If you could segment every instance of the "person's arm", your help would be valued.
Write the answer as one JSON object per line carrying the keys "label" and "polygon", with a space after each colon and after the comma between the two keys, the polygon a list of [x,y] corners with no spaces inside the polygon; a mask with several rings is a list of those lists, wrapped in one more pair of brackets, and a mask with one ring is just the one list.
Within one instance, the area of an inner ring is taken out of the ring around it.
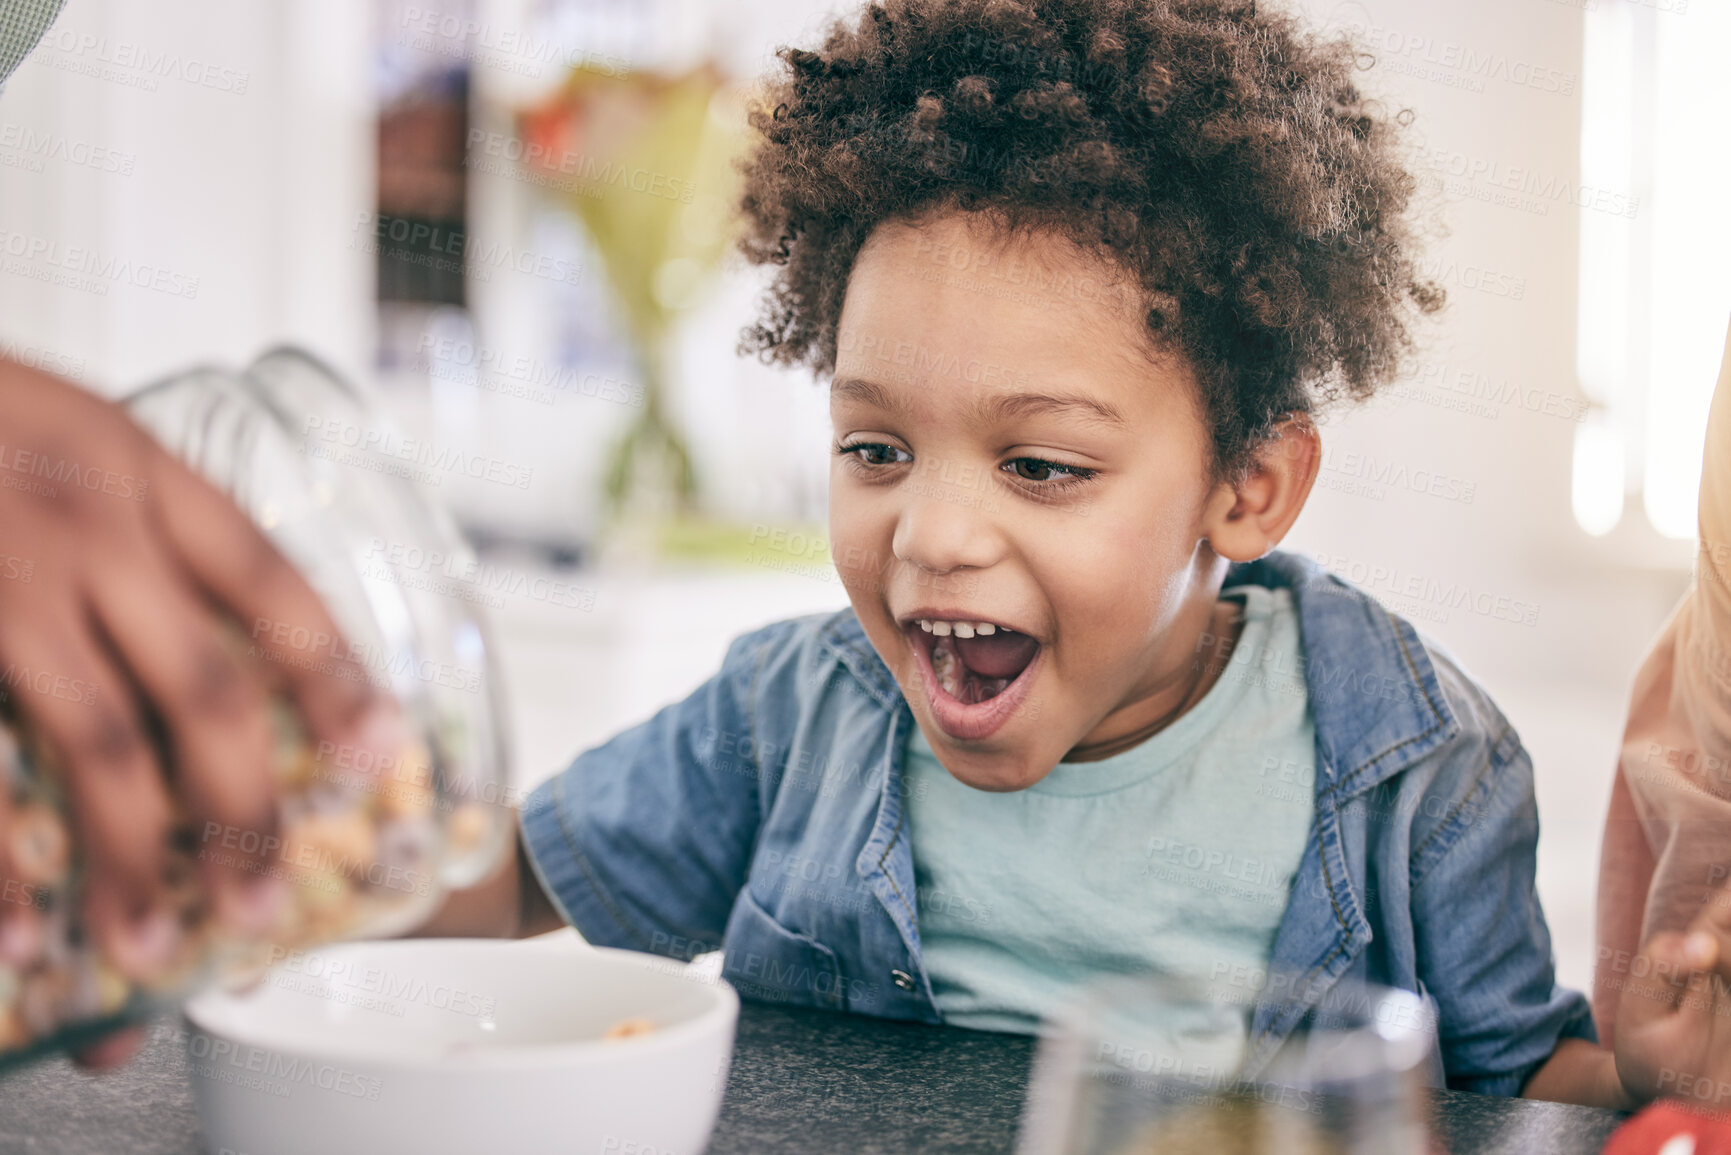
{"label": "person's arm", "polygon": [[1438,1005],[1437,1031],[1447,1083],[1451,1089],[1515,1096],[1549,1058],[1572,1039],[1592,1047],[1595,1038],[1586,997],[1556,984],[1551,941],[1536,886],[1536,851],[1539,829],[1531,760],[1518,738],[1486,698],[1457,711],[1462,717],[1477,717],[1484,728],[1479,746],[1457,757],[1463,771],[1455,781],[1441,779],[1427,786],[1426,805],[1414,807],[1411,907],[1420,981]]}
{"label": "person's arm", "polygon": [[438,912],[429,921],[413,932],[412,937],[530,937],[563,927],[567,923],[546,894],[527,859],[528,850],[522,838],[517,815],[513,813],[511,845],[495,872],[477,885],[450,893]]}
{"label": "person's arm", "polygon": [[1560,1041],[1556,1050],[1533,1075],[1522,1090],[1521,1097],[1630,1111],[1643,1105],[1648,1099],[1638,1099],[1627,1091],[1618,1074],[1615,1053],[1586,1039],[1568,1038]]}
{"label": "person's arm", "polygon": [[1637,945],[1657,932],[1683,929],[1731,872],[1731,750],[1731,330],[1728,326],[1703,449],[1698,522],[1700,543],[1694,580],[1659,634],[1634,678],[1617,772],[1604,829],[1598,881],[1594,1010],[1605,1045],[1615,1045],[1615,1018]]}
{"label": "person's arm", "polygon": [[782,622],[742,636],[731,642],[720,670],[689,696],[585,753],[530,795],[518,815],[515,851],[493,876],[475,888],[454,894],[418,935],[529,936],[570,923],[589,942],[684,957],[719,947],[736,896],[744,882],[763,804],[762,790],[774,773],[758,761],[778,753],[757,729],[752,703],[764,692],[758,683],[770,652],[792,635],[792,623]]}
{"label": "person's arm", "polygon": [[1628,963],[1638,952],[1646,901],[1657,864],[1637,812],[1625,765],[1621,759],[1613,783],[1602,840],[1596,901],[1595,952],[1592,999],[1594,1017],[1602,1047],[1614,1046],[1616,1012]]}
{"label": "person's arm", "polygon": [[[1731,913],[1731,891],[1724,891],[1731,840],[1731,678],[1725,659],[1731,648],[1731,330],[1728,326],[1704,444],[1698,520],[1700,545],[1695,580],[1639,672],[1606,826],[1599,884],[1595,1013],[1602,1027],[1605,1047],[1561,1047],[1527,1086],[1532,1097],[1631,1109],[1704,1073],[1731,1071],[1731,1062],[1714,1051],[1714,1031],[1731,1008],[1721,997]],[[1643,828],[1647,820],[1663,829],[1663,854],[1655,854]]]}
{"label": "person's arm", "polygon": [[1709,410],[1698,504],[1699,551],[1696,577],[1689,595],[1692,605],[1689,635],[1683,639],[1683,652],[1689,659],[1680,674],[1687,712],[1695,730],[1717,755],[1731,754],[1731,676],[1722,659],[1731,649],[1731,327],[1728,323],[1719,374]]}

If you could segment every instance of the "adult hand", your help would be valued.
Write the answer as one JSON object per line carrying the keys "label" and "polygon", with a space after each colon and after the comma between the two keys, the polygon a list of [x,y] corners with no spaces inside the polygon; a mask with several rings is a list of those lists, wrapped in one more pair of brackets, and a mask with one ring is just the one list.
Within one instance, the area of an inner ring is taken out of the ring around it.
{"label": "adult hand", "polygon": [[1617,1074],[1628,1097],[1635,1106],[1657,1097],[1678,1097],[1718,1111],[1731,1111],[1731,951],[1731,887],[1712,892],[1687,930],[1656,933],[1621,969],[1622,992],[1618,1003],[1614,1049]]}
{"label": "adult hand", "polygon": [[[400,749],[401,717],[394,703],[334,646],[309,663],[272,644],[272,637],[339,637],[341,633],[312,589],[230,500],[159,447],[120,407],[50,375],[0,359],[0,693],[59,759],[86,872],[84,920],[98,947],[129,978],[146,979],[174,954],[181,929],[169,902],[169,826],[177,803],[204,830],[258,832],[258,839],[230,839],[222,856],[194,854],[220,920],[241,934],[260,935],[273,925],[288,895],[264,858],[232,847],[264,846],[277,825],[268,692],[281,691],[295,704],[311,737],[390,752]],[[41,813],[14,813],[0,789],[0,877],[23,885],[10,893],[32,895],[42,872]],[[0,962],[26,966],[43,951],[43,914],[29,901],[0,902]],[[140,1039],[136,1030],[83,1053],[87,1063],[106,1065],[126,1059]],[[222,641],[221,616],[240,622],[263,661],[243,662]],[[149,728],[158,725],[174,765],[163,765]]]}

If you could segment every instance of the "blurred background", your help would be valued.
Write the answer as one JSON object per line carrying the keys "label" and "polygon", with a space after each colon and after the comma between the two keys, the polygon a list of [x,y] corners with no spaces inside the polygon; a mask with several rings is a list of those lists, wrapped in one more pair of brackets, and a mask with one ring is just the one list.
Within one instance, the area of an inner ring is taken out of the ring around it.
{"label": "blurred background", "polygon": [[[113,397],[201,361],[240,365],[279,342],[299,343],[373,390],[407,437],[487,467],[417,474],[480,550],[479,591],[503,657],[517,785],[527,790],[582,750],[685,694],[713,672],[729,638],[773,619],[847,604],[824,549],[828,421],[822,385],[734,354],[764,280],[726,249],[745,92],[781,44],[812,46],[837,5],[801,0],[262,0],[142,6],[111,0],[71,0],[47,38],[0,93],[0,353],[57,371]],[[1350,0],[1301,6],[1317,25],[1356,31],[1377,59],[1363,87],[1416,115],[1413,163],[1434,237],[1428,260],[1451,300],[1408,378],[1367,406],[1329,418],[1323,477],[1287,545],[1319,557],[1413,619],[1486,685],[1520,730],[1538,768],[1541,886],[1565,983],[1590,984],[1596,854],[1633,669],[1691,572],[1701,436],[1731,304],[1731,227],[1728,223],[1731,5],[1693,0]]]}

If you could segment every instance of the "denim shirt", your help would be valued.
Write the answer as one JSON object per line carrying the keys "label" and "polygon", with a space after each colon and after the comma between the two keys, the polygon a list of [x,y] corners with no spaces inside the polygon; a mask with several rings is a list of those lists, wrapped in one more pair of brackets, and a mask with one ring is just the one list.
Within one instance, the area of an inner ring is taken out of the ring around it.
{"label": "denim shirt", "polygon": [[[850,608],[779,621],[734,639],[718,672],[689,696],[583,754],[530,795],[521,813],[522,836],[534,871],[565,918],[590,942],[682,958],[721,948],[724,975],[745,997],[931,1023],[942,1022],[922,961],[913,858],[903,822],[901,759],[914,714]],[[1535,888],[1537,817],[1530,760],[1514,730],[1482,689],[1405,620],[1307,558],[1278,551],[1231,568],[1225,583],[1290,588],[1298,610],[1316,738],[1314,822],[1275,939],[1270,966],[1302,975],[1294,1000],[1263,1002],[1250,1024],[1247,1071],[1259,1069],[1342,976],[1415,991],[1435,1006],[1438,1040],[1431,1076],[1453,1088],[1513,1096],[1564,1036],[1597,1040],[1585,997],[1555,984],[1550,938]]]}

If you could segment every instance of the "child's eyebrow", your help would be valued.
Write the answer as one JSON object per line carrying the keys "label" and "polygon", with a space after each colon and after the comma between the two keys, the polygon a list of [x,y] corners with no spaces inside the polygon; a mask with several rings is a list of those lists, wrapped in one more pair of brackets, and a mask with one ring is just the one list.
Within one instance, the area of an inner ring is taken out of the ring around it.
{"label": "child's eyebrow", "polygon": [[[1125,428],[1129,423],[1118,409],[1105,402],[1083,396],[1016,393],[1003,393],[980,399],[975,405],[973,418],[982,424],[1045,413],[1072,414],[1081,418]],[[885,411],[907,416],[907,407],[901,400],[873,381],[842,375],[832,381],[830,396],[853,400]]]}

